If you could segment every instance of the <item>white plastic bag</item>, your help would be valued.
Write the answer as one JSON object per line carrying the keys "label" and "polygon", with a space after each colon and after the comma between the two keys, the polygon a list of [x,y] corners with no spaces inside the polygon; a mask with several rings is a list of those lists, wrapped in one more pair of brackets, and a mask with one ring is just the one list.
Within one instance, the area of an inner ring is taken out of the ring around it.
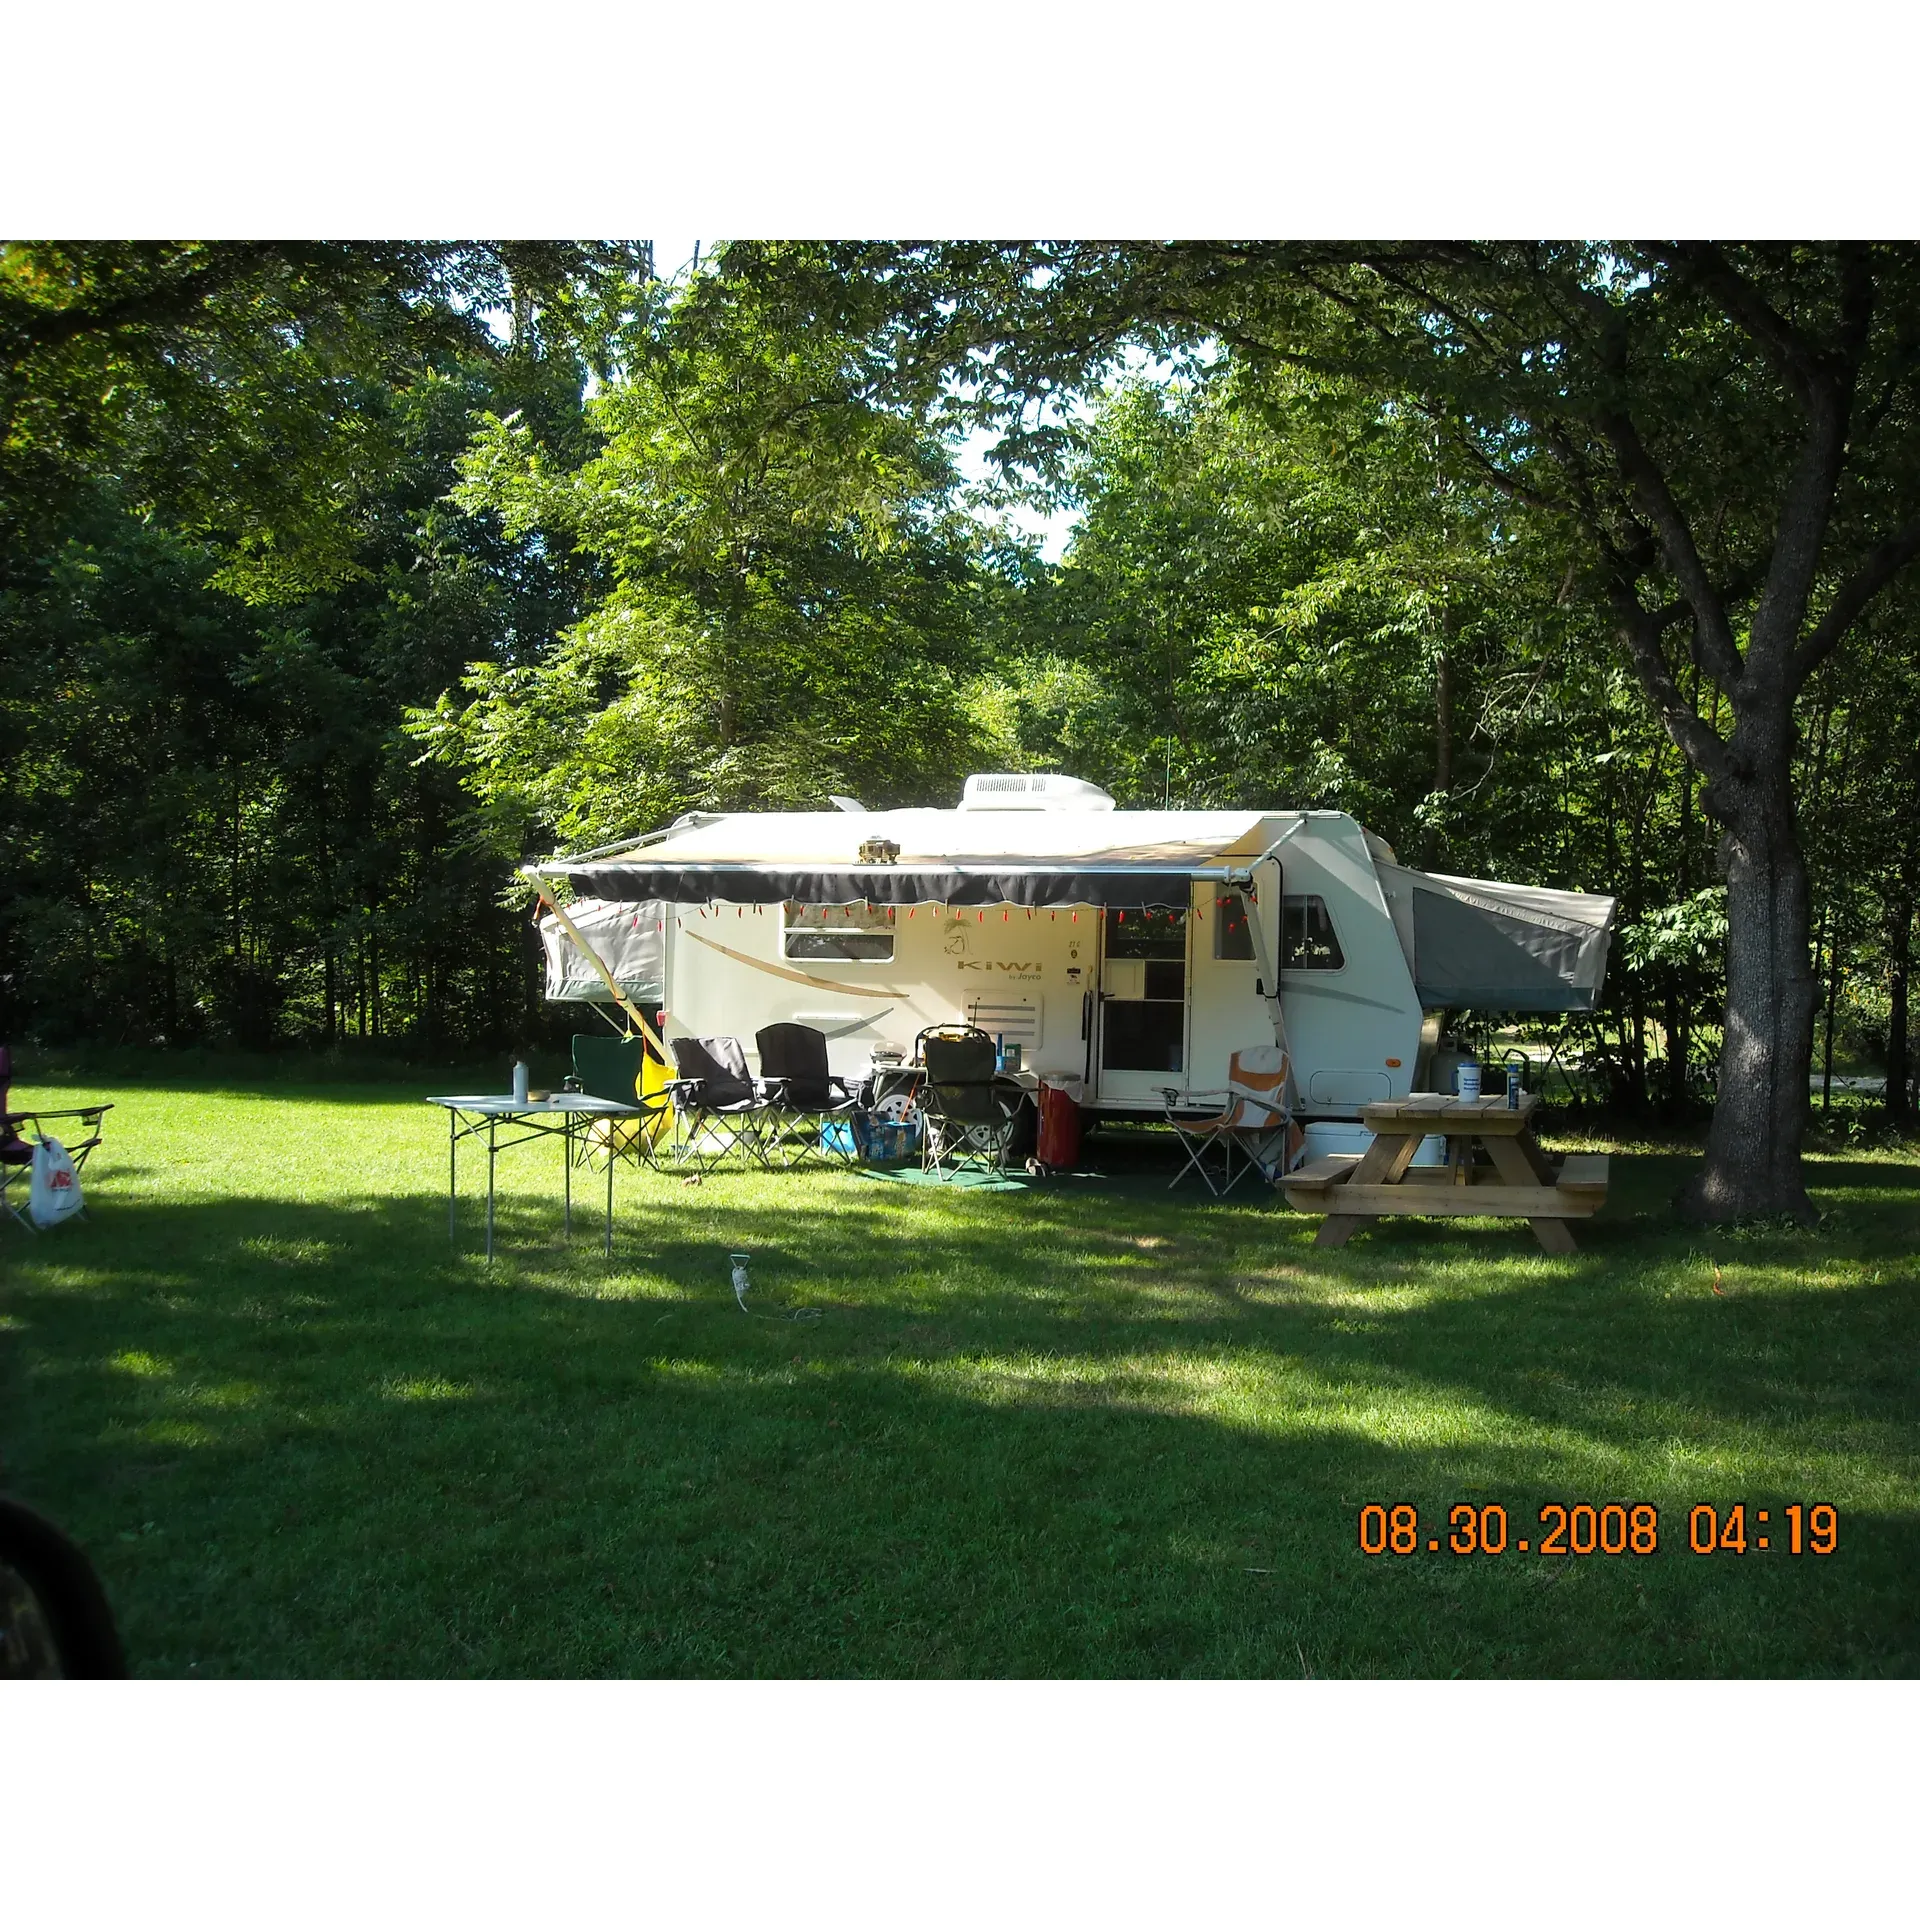
{"label": "white plastic bag", "polygon": [[72,1157],[60,1142],[50,1137],[42,1137],[35,1146],[30,1176],[28,1214],[35,1227],[45,1228],[59,1223],[81,1210],[83,1202],[76,1169]]}

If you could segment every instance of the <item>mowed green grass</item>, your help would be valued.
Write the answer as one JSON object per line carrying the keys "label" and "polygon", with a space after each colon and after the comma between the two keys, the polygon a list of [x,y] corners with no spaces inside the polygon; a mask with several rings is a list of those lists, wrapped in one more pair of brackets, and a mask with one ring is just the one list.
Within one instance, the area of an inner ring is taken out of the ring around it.
{"label": "mowed green grass", "polygon": [[[1812,1168],[1824,1229],[1707,1234],[1676,1228],[1666,1206],[1687,1162],[1673,1151],[1618,1149],[1612,1199],[1571,1258],[1542,1255],[1522,1223],[1393,1222],[1320,1253],[1310,1220],[1245,1187],[1227,1203],[1166,1186],[1164,1146],[1114,1147],[1104,1173],[1019,1193],[928,1191],[833,1172],[679,1180],[622,1168],[611,1264],[588,1187],[570,1246],[562,1240],[557,1146],[502,1156],[501,1254],[490,1271],[478,1253],[484,1158],[465,1159],[461,1250],[448,1251],[445,1118],[409,1087],[233,1089],[98,1088],[119,1103],[87,1178],[91,1217],[36,1239],[0,1224],[0,1484],[59,1519],[95,1557],[138,1674],[150,1675],[1913,1675],[1920,1667],[1920,1165],[1911,1154],[1819,1159]],[[1505,1504],[1516,1544],[1545,1503],[1655,1502],[1663,1525],[1654,1557],[1469,1558],[1426,1549],[1456,1501]],[[1698,1558],[1686,1548],[1687,1511],[1699,1501],[1770,1509],[1775,1552]],[[1367,1502],[1418,1506],[1420,1550],[1369,1559],[1355,1538]],[[1829,1558],[1779,1553],[1785,1502],[1835,1504],[1840,1546]],[[752,1315],[735,1307],[726,1254],[753,1253]]]}

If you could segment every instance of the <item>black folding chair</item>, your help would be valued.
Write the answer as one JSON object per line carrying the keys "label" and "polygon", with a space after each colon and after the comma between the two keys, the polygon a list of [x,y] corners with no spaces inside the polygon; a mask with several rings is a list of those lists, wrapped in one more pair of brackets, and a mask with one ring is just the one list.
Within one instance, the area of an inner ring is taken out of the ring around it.
{"label": "black folding chair", "polygon": [[667,1085],[677,1119],[674,1155],[682,1161],[699,1155],[705,1165],[720,1162],[735,1155],[768,1166],[761,1132],[771,1102],[748,1069],[742,1044],[732,1035],[670,1040],[678,1076]]}
{"label": "black folding chair", "polygon": [[923,1170],[943,1179],[962,1169],[995,1173],[1003,1171],[1018,1116],[1019,1096],[997,1077],[997,1049],[991,1036],[973,1027],[925,1030],[916,1043],[926,1072],[919,1103],[924,1117]]}
{"label": "black folding chair", "polygon": [[812,1027],[785,1021],[757,1031],[755,1039],[768,1111],[762,1143],[766,1157],[790,1165],[830,1159],[821,1140],[828,1119],[852,1115],[858,1107],[858,1093],[830,1071],[826,1036]]}

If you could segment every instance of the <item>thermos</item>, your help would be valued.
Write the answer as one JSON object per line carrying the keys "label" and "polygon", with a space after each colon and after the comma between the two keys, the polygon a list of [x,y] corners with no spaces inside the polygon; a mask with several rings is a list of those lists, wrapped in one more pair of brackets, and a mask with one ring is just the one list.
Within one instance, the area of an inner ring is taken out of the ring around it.
{"label": "thermos", "polygon": [[524,1061],[517,1060],[513,1063],[512,1076],[512,1096],[515,1103],[521,1105],[528,1104],[529,1082],[529,1068]]}
{"label": "thermos", "polygon": [[1477,1101],[1481,1094],[1481,1069],[1477,1060],[1469,1058],[1462,1061],[1457,1068],[1457,1095],[1461,1101]]}

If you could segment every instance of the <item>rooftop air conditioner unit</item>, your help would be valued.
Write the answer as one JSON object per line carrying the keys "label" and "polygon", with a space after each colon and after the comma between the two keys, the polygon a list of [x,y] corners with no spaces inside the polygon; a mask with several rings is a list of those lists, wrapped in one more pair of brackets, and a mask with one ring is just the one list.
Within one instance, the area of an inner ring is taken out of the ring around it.
{"label": "rooftop air conditioner unit", "polygon": [[967,777],[959,811],[1034,811],[1103,812],[1115,809],[1113,796],[1092,783],[1062,774],[982,774]]}

